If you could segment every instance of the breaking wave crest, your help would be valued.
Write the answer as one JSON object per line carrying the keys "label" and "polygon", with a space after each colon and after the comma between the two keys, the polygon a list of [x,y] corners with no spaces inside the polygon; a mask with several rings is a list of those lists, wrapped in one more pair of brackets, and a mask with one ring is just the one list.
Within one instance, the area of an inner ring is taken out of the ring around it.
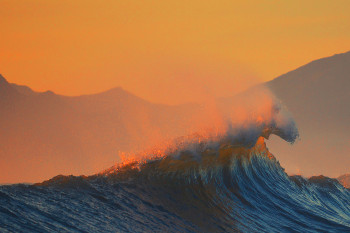
{"label": "breaking wave crest", "polygon": [[293,121],[281,118],[281,108],[272,108],[268,118],[260,115],[240,125],[228,123],[219,130],[211,130],[181,138],[170,142],[164,147],[154,149],[134,157],[93,176],[58,176],[45,182],[33,185],[13,185],[0,187],[0,231],[29,232],[194,232],[350,232],[350,192],[333,179],[321,176],[308,179],[298,176],[289,177],[267,148],[264,140],[274,133],[292,144],[298,137],[298,132]]}

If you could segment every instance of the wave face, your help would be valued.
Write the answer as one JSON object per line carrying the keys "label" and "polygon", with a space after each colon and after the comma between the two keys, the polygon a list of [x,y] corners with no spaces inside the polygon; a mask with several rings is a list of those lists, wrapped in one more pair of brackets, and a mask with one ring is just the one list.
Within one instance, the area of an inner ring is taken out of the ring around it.
{"label": "wave face", "polygon": [[114,166],[99,174],[91,176],[59,176],[39,184],[29,185],[24,184],[0,186],[0,232],[10,232],[350,232],[350,192],[333,179],[321,176],[308,179],[298,176],[289,177],[275,158],[268,150],[264,141],[272,133],[278,135],[287,141],[294,142],[298,137],[298,133],[293,122],[283,122],[274,117],[264,120],[258,115],[258,120],[251,122],[243,127],[226,127],[225,133],[189,137],[173,142],[176,146],[144,159],[132,161]]}

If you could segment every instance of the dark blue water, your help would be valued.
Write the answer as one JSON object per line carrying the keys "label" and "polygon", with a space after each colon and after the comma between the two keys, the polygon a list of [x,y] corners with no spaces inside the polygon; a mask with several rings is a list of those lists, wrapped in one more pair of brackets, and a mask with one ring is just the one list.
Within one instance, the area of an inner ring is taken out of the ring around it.
{"label": "dark blue water", "polygon": [[252,148],[238,148],[231,145],[222,145],[214,150],[204,149],[200,159],[194,159],[192,152],[184,151],[177,157],[167,157],[146,162],[137,166],[127,165],[103,174],[87,177],[59,176],[41,184],[0,186],[0,232],[350,232],[350,191],[346,189],[335,180],[323,176],[307,179],[297,176],[289,177],[281,166],[269,153],[263,144],[258,144]]}

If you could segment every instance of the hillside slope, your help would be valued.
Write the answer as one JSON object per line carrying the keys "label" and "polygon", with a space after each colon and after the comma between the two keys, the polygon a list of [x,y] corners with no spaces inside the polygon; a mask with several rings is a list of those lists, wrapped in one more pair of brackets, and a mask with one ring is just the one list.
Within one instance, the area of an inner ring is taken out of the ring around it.
{"label": "hillside slope", "polygon": [[335,177],[349,172],[350,156],[350,122],[350,52],[348,52],[314,61],[299,68],[283,75],[265,84],[289,109],[295,119],[299,129],[301,140],[292,147],[274,140],[270,143],[272,150],[287,167],[291,173],[300,173],[307,175],[323,174]]}
{"label": "hillside slope", "polygon": [[190,128],[191,118],[197,108],[191,105],[171,106],[153,104],[135,96],[120,88],[115,88],[99,94],[74,97],[68,97],[57,95],[52,92],[36,93],[28,87],[10,84],[0,75],[0,183],[23,182],[35,182],[52,177],[58,174],[91,174],[102,170],[119,160],[118,151],[126,151],[137,150],[154,143],[163,138],[182,135],[184,130]]}

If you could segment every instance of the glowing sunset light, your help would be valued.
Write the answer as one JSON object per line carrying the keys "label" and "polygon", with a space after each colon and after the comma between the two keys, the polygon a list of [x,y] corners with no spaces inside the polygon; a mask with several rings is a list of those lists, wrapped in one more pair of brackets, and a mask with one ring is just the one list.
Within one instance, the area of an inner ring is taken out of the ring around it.
{"label": "glowing sunset light", "polygon": [[143,1],[79,0],[75,1],[45,0],[34,1],[2,0],[0,4],[1,23],[0,56],[1,73],[5,75],[10,82],[28,85],[38,91],[52,90],[57,93],[67,95],[75,95],[95,93],[119,86],[141,97],[154,102],[169,103],[181,103],[200,100],[208,96],[231,96],[253,84],[271,79],[287,71],[297,67],[315,58],[347,51],[350,37],[350,14],[350,2],[345,0],[277,1],[256,0],[240,1],[171,1],[149,0]]}
{"label": "glowing sunset light", "polygon": [[0,232],[283,232],[350,232],[350,123],[350,0],[84,0],[0,0]]}

